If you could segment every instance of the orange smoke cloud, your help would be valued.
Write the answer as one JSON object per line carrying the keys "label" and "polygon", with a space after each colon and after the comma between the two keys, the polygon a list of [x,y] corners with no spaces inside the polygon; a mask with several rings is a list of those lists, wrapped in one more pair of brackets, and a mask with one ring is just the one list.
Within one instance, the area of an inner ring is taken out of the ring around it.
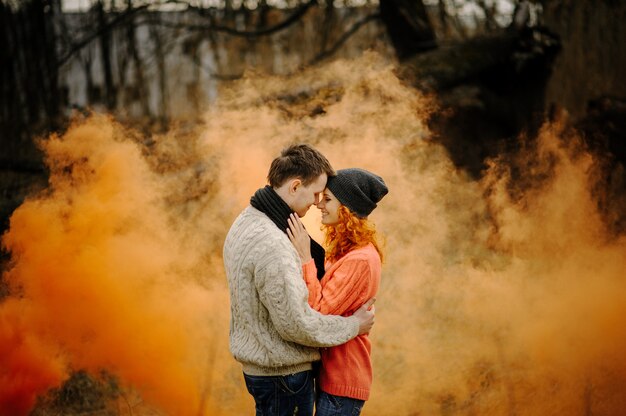
{"label": "orange smoke cloud", "polygon": [[0,311],[0,370],[0,408],[3,414],[19,415],[26,414],[33,406],[39,394],[43,394],[52,386],[58,385],[66,376],[65,369],[56,362],[47,359],[55,354],[30,334],[24,322],[28,313],[27,306],[9,299],[3,305]]}
{"label": "orange smoke cloud", "polygon": [[[161,187],[135,143],[125,140],[121,128],[103,118],[95,118],[84,124],[73,127],[64,137],[53,137],[43,143],[50,169],[50,186],[44,195],[27,201],[13,213],[9,231],[2,239],[15,261],[5,277],[17,296],[8,304],[2,304],[3,325],[2,337],[9,337],[11,351],[18,351],[19,343],[29,346],[28,340],[33,339],[30,350],[19,349],[22,355],[8,359],[13,366],[18,358],[31,373],[23,375],[38,394],[56,386],[69,369],[85,369],[96,375],[103,369],[117,376],[122,383],[138,389],[145,398],[173,414],[198,414],[201,402],[197,369],[198,361],[203,358],[188,346],[195,338],[186,315],[188,282],[180,278],[186,267],[181,239],[171,230],[160,193]],[[16,381],[7,376],[0,390],[10,398],[14,396],[9,389]],[[19,320],[10,319],[11,305],[21,311]],[[24,397],[28,402],[18,406],[27,411],[32,398]]]}
{"label": "orange smoke cloud", "polygon": [[[371,217],[387,240],[383,278],[377,304],[377,322],[373,332],[374,387],[363,415],[466,414],[619,414],[626,405],[625,331],[621,322],[626,310],[626,242],[607,231],[598,210],[591,172],[597,167],[595,159],[575,144],[567,145],[558,126],[546,126],[532,149],[493,162],[482,180],[476,182],[454,167],[444,148],[432,142],[425,121],[433,103],[396,79],[391,66],[368,53],[356,61],[339,61],[289,77],[251,77],[224,92],[197,135],[170,133],[143,142],[106,118],[93,117],[42,143],[50,170],[50,189],[31,198],[15,211],[3,240],[13,259],[5,276],[12,294],[0,304],[1,359],[0,413],[27,414],[37,397],[63,381],[72,370],[85,369],[94,375],[103,369],[117,378],[126,391],[136,391],[146,403],[170,415],[226,415],[251,413],[254,405],[243,384],[240,367],[228,353],[228,294],[221,262],[221,247],[227,229],[255,190],[263,185],[271,159],[289,142],[310,142],[327,155],[336,168],[359,166],[381,174],[391,190]],[[320,242],[318,211],[313,207],[304,221]]]}

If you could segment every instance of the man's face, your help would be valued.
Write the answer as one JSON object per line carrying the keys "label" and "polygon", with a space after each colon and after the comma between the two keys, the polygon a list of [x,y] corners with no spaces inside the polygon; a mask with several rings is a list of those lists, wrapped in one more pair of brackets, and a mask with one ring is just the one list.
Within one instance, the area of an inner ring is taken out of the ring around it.
{"label": "man's face", "polygon": [[320,196],[323,192],[326,186],[327,179],[327,175],[324,173],[307,186],[301,184],[297,187],[290,207],[297,213],[299,217],[303,217],[312,205],[318,203]]}

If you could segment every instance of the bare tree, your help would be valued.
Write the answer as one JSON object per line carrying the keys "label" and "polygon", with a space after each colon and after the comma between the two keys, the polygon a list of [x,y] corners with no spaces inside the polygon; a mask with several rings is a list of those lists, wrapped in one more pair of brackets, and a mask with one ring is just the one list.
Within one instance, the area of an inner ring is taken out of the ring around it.
{"label": "bare tree", "polygon": [[426,11],[423,1],[419,0],[380,0],[380,12],[381,18],[385,24],[399,59],[404,59],[424,51],[432,49],[436,47],[435,34]]}
{"label": "bare tree", "polygon": [[[0,17],[3,23],[0,33],[0,52],[8,65],[2,67],[1,80],[4,90],[0,123],[5,127],[19,131],[31,131],[34,123],[47,123],[60,117],[66,99],[63,95],[67,91],[59,88],[59,70],[69,64],[81,63],[88,88],[87,105],[102,104],[110,111],[115,111],[121,103],[137,102],[142,113],[149,117],[158,116],[164,124],[170,113],[165,57],[172,42],[188,45],[196,79],[200,78],[202,62],[198,53],[200,43],[206,42],[213,51],[219,69],[210,75],[216,79],[228,79],[241,76],[243,68],[224,67],[221,62],[221,46],[227,37],[244,39],[245,47],[251,50],[260,47],[260,40],[296,28],[311,10],[323,8],[320,14],[323,27],[314,55],[301,64],[313,64],[332,57],[358,32],[368,25],[383,24],[399,59],[408,63],[430,51],[438,51],[441,43],[436,34],[447,31],[460,32],[460,23],[453,2],[440,0],[438,12],[420,0],[381,0],[377,9],[371,5],[370,11],[351,18],[340,17],[331,0],[321,5],[318,0],[301,0],[285,11],[272,10],[265,0],[260,0],[255,10],[246,9],[246,3],[237,7],[229,0],[225,1],[224,8],[204,7],[197,1],[165,0],[149,2],[130,0],[92,0],[92,7],[79,15],[60,14],[60,0],[27,0],[10,6],[0,2]],[[438,72],[452,81],[466,79],[466,73],[479,73],[490,61],[477,59]],[[498,27],[493,3],[475,0],[476,7],[482,8],[489,23],[484,24],[505,43],[512,37]],[[150,9],[159,5],[185,6],[185,17]],[[138,43],[138,33],[150,32],[149,47]],[[156,110],[150,107],[150,95],[158,96]],[[101,69],[102,81],[95,79],[95,65]],[[499,42],[485,42],[485,51]],[[450,81],[437,81],[434,85],[448,85]],[[153,69],[157,79],[154,84],[150,80]],[[148,92],[150,85],[158,85],[155,92]],[[15,101],[23,104],[15,107]],[[415,85],[426,85],[421,81]]]}

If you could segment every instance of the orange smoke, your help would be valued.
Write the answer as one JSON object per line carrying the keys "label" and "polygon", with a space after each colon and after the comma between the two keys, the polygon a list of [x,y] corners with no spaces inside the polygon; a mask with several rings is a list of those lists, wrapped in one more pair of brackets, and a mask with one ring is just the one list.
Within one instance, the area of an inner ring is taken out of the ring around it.
{"label": "orange smoke", "polygon": [[[129,140],[122,140],[121,128],[103,118],[94,118],[87,123],[74,127],[63,137],[54,137],[43,143],[50,169],[50,187],[44,195],[27,201],[13,213],[8,233],[2,239],[15,261],[5,277],[15,293],[15,297],[2,304],[2,337],[10,351],[20,351],[18,355],[8,357],[9,366],[23,366],[18,377],[25,377],[23,389],[32,389],[18,397],[11,391],[17,380],[10,376],[2,378],[2,402],[22,401],[12,406],[16,411],[10,414],[26,414],[33,402],[33,396],[57,386],[71,369],[85,369],[96,375],[104,369],[119,378],[123,385],[133,386],[149,401],[157,404],[172,414],[190,415],[199,413],[200,399],[197,366],[201,356],[194,354],[188,345],[194,338],[185,315],[187,283],[179,278],[185,267],[185,254],[179,252],[181,241],[171,231],[159,192],[159,184],[141,155],[140,148]],[[18,311],[20,319],[12,319]]]}
{"label": "orange smoke", "polygon": [[32,336],[25,324],[29,312],[27,305],[9,299],[2,306],[0,310],[0,406],[1,414],[20,415],[26,415],[34,405],[38,395],[43,394],[52,386],[56,386],[66,377],[65,370],[57,361],[47,359],[56,353],[40,343],[38,339]]}
{"label": "orange smoke", "polygon": [[[220,102],[208,112],[201,132],[185,135],[171,132],[144,142],[105,117],[93,117],[72,127],[65,135],[42,142],[50,170],[49,189],[27,200],[14,213],[3,242],[13,258],[5,277],[11,293],[0,305],[0,414],[28,414],[38,396],[63,382],[70,372],[84,369],[95,375],[103,370],[117,378],[123,392],[135,392],[149,405],[169,415],[227,415],[251,413],[254,405],[243,384],[241,369],[228,352],[229,301],[221,260],[222,241],[229,227],[255,190],[264,185],[269,163],[285,144],[296,141],[312,143],[328,156],[335,168],[362,167],[381,175],[391,190],[370,218],[386,239],[385,263],[377,307],[377,322],[372,333],[375,384],[363,415],[535,415],[590,414],[619,415],[626,406],[626,332],[622,323],[626,310],[626,240],[607,230],[599,213],[593,180],[597,160],[555,126],[545,126],[535,144],[511,158],[493,160],[483,179],[476,182],[454,167],[444,148],[432,142],[424,121],[433,104],[394,76],[393,68],[371,53],[355,61],[339,61],[289,77],[248,78],[222,94]],[[318,211],[314,207],[303,220],[321,242]]]}

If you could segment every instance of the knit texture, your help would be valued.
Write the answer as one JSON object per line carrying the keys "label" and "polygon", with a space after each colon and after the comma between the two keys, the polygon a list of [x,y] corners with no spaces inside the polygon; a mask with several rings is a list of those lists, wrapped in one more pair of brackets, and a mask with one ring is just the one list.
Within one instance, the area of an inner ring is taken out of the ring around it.
{"label": "knit texture", "polygon": [[[309,303],[314,309],[326,314],[350,316],[368,300],[375,296],[379,287],[381,276],[381,262],[378,253],[371,243],[366,246],[353,250],[333,264],[327,266],[326,274],[320,282],[316,277],[315,263],[311,260],[303,266],[304,277],[309,291]],[[369,398],[373,374],[370,356],[371,352],[371,345],[368,335],[361,335],[342,345],[321,349],[322,365],[320,376],[320,384],[322,391],[330,394],[364,400]]]}
{"label": "knit texture", "polygon": [[355,317],[326,316],[312,309],[307,303],[308,291],[302,276],[301,265],[298,254],[286,235],[262,212],[249,206],[238,217],[230,228],[224,243],[223,259],[229,287],[231,307],[230,332],[230,349],[236,360],[242,363],[244,374],[265,376],[289,374],[311,368],[311,363],[321,358],[317,348],[342,344],[356,336],[359,329],[359,322]]}
{"label": "knit texture", "polygon": [[357,168],[350,168],[338,170],[336,176],[328,177],[327,186],[340,203],[348,208],[359,217],[364,218],[368,216],[376,207],[378,202],[388,193],[388,189],[384,181],[381,177],[363,169]]}
{"label": "knit texture", "polygon": [[[266,214],[274,223],[279,229],[286,233],[289,226],[288,221],[289,216],[294,212],[289,206],[276,192],[271,186],[268,185],[263,188],[257,190],[250,200],[250,205]],[[323,247],[312,238],[310,238],[310,243],[311,255],[315,262],[317,269],[318,280],[322,278],[324,274],[325,251]]]}

